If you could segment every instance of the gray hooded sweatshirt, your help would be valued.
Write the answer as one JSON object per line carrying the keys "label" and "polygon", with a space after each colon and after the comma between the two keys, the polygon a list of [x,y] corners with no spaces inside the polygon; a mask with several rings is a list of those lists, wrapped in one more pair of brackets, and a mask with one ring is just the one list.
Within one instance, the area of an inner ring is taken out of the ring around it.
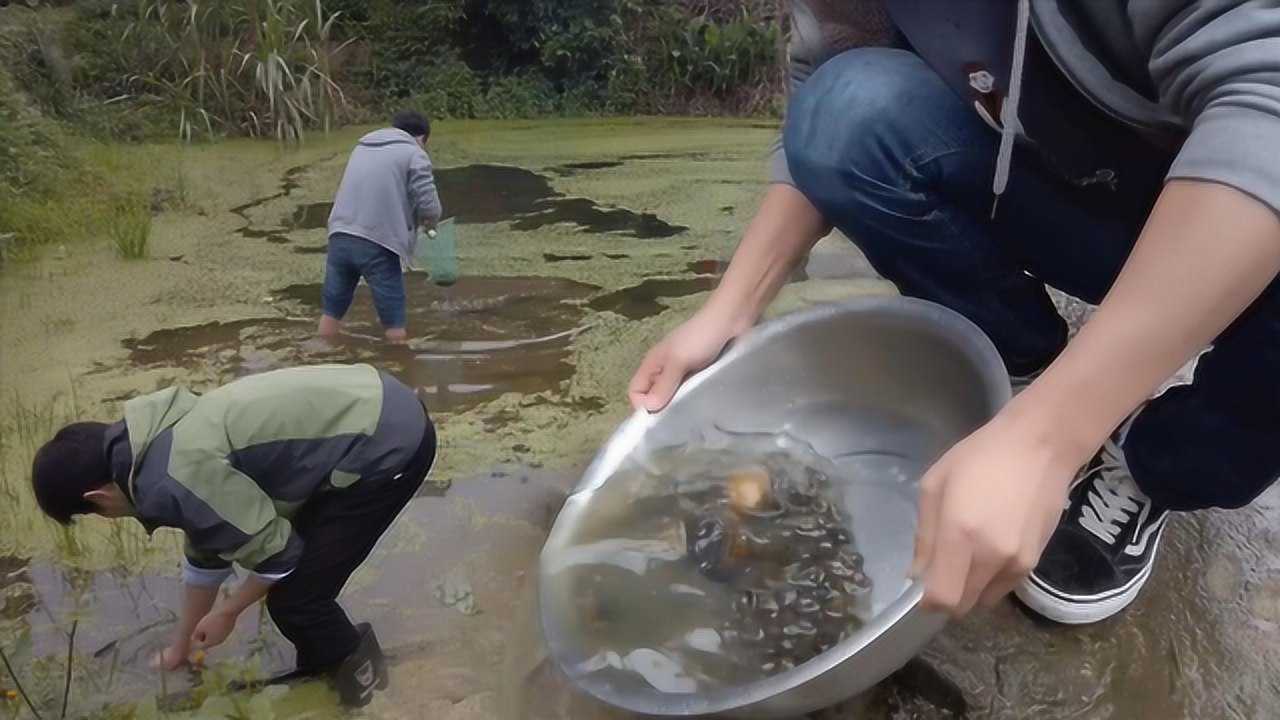
{"label": "gray hooded sweatshirt", "polygon": [[437,223],[443,214],[437,191],[430,158],[409,133],[395,128],[388,128],[369,133],[363,137],[351,155],[334,202],[328,225],[329,236],[340,233],[356,236],[385,247],[407,261],[412,257],[417,238],[416,227]]}
{"label": "gray hooded sweatshirt", "polygon": [[[903,33],[939,73],[962,67],[965,58],[947,50],[954,23],[939,10],[1004,6],[1017,20],[1017,33],[1010,36],[1012,68],[992,68],[1003,105],[1003,140],[995,191],[1002,191],[1014,140],[1031,140],[1060,158],[1091,157],[1087,143],[1064,141],[1061,128],[1033,127],[1018,100],[1028,40],[1040,43],[1073,88],[1117,123],[1168,148],[1169,178],[1214,181],[1248,193],[1280,213],[1280,9],[1274,0],[980,0],[798,0],[794,1],[790,83],[796,89],[829,58],[851,47],[901,44]],[[775,144],[771,167],[773,182],[792,183],[783,147]]]}

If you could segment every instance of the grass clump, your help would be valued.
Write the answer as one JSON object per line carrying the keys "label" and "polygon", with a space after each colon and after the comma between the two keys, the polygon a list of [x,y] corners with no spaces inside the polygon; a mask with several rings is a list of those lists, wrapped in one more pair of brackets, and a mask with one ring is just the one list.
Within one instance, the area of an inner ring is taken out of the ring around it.
{"label": "grass clump", "polygon": [[[30,260],[41,247],[68,245],[82,238],[100,236],[104,228],[115,229],[122,205],[132,206],[131,198],[150,195],[171,166],[159,164],[150,149],[105,144],[78,135],[36,109],[29,96],[18,89],[6,67],[0,66],[0,262]],[[143,224],[130,208],[123,214],[135,229]],[[178,193],[185,194],[184,169],[179,167]]]}
{"label": "grass clump", "polygon": [[108,221],[107,233],[118,255],[125,260],[138,260],[148,258],[152,221],[150,209],[146,203],[139,200],[131,198],[119,201],[116,205],[114,216]]}

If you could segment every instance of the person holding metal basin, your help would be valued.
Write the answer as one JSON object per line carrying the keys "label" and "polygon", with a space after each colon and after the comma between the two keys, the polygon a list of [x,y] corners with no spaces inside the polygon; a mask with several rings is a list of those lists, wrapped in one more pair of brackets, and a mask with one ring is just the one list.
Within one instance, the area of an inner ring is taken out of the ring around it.
{"label": "person holding metal basin", "polygon": [[[999,349],[1017,393],[993,420],[951,449],[923,476],[913,572],[925,582],[924,606],[959,617],[1014,592],[1029,608],[1054,621],[1076,624],[1102,621],[1131,604],[1149,578],[1170,513],[1246,506],[1280,475],[1280,249],[1280,10],[1270,3],[1232,0],[981,2],[796,0],[793,7],[792,97],[769,188],[719,288],[696,314],[649,351],[628,388],[636,408],[660,412],[686,377],[710,365],[732,339],[752,328],[795,264],[833,225],[855,241],[876,269],[907,295],[946,305],[979,326]],[[1046,291],[1048,285],[1101,307],[1073,338]],[[1185,363],[1202,353],[1192,382],[1155,394]]]}

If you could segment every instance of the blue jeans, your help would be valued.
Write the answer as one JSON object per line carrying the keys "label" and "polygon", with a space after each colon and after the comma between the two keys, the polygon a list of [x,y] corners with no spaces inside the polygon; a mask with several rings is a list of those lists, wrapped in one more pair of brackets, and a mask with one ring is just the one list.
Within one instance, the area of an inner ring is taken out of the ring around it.
{"label": "blue jeans", "polygon": [[359,280],[363,276],[370,289],[379,319],[385,329],[404,329],[407,321],[405,288],[400,258],[396,253],[366,239],[342,233],[336,233],[329,239],[325,279],[322,296],[324,314],[339,320],[344,318],[352,303]]}
{"label": "blue jeans", "polygon": [[[1126,260],[1162,186],[1166,166],[1125,160],[1125,147],[1113,148],[1119,170],[1115,186],[1069,186],[1042,166],[1033,152],[1021,146],[1015,151],[1010,183],[994,217],[992,187],[999,136],[913,52],[880,48],[851,50],[825,63],[793,97],[783,140],[796,185],[825,216],[858,244],[876,270],[908,295],[943,304],[967,316],[993,340],[1012,375],[1029,375],[1046,367],[1065,346],[1068,328],[1047,294],[1046,284],[1092,303],[1101,302]],[[1124,452],[1137,483],[1158,503],[1175,510],[1244,506],[1280,476],[1280,297],[1275,284],[1201,357],[1193,385],[1171,389],[1143,409],[1127,436]]]}

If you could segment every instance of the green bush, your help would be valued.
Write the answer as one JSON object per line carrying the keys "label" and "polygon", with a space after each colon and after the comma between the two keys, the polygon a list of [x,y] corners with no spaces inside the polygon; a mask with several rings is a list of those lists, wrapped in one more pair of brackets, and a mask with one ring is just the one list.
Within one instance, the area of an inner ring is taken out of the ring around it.
{"label": "green bush", "polygon": [[307,130],[378,117],[410,101],[441,117],[527,117],[551,114],[616,113],[756,113],[774,111],[779,81],[780,26],[773,0],[200,0],[76,0],[72,11],[22,13],[23,20],[0,27],[0,57],[24,90],[48,115],[69,121],[96,135],[128,140],[175,134],[184,138],[253,135],[297,142]]}
{"label": "green bush", "polygon": [[696,107],[709,106],[724,112],[757,113],[771,108],[779,75],[777,62],[782,30],[776,19],[753,15],[745,8],[736,14],[706,15],[690,19],[678,5],[661,4],[637,9],[627,22],[635,28],[612,68],[608,81],[608,107],[612,112],[687,112]]}
{"label": "green bush", "polygon": [[746,114],[771,109],[776,84],[780,27],[775,17],[750,10],[761,3],[748,1],[715,3],[715,12],[708,6],[691,15],[691,3],[650,0],[448,0],[409,7],[386,0],[367,2],[368,20],[350,29],[368,41],[368,60],[359,69],[359,85],[371,89],[373,101],[386,109],[407,98],[445,117],[519,117],[590,112],[689,112],[700,108]]}
{"label": "green bush", "polygon": [[462,16],[461,1],[453,0],[406,5],[388,0],[367,0],[365,22],[348,26],[344,29],[353,36],[362,38],[368,49],[366,63],[351,70],[356,81],[382,99],[402,99],[428,92],[436,92],[435,87],[439,82],[462,93],[458,101],[466,106],[474,77],[469,68],[458,59],[456,47],[452,40]]}
{"label": "green bush", "polygon": [[78,2],[75,16],[66,29],[65,40],[76,57],[75,85],[94,105],[109,101],[125,105],[131,112],[115,114],[131,132],[151,129],[155,115],[165,114],[180,137],[229,134],[274,137],[283,141],[297,142],[308,128],[326,128],[346,118],[346,94],[332,71],[345,46],[336,38],[337,17],[320,0],[230,0],[210,1],[138,0],[114,3],[109,10],[102,1]]}
{"label": "green bush", "polygon": [[19,88],[41,107],[60,115],[70,113],[75,106],[76,96],[73,85],[72,67],[62,47],[59,26],[37,13],[23,13],[0,33],[0,63],[8,69]]}
{"label": "green bush", "polygon": [[118,198],[147,191],[146,179],[140,176],[138,164],[127,151],[113,152],[107,145],[85,142],[64,131],[60,125],[41,115],[18,91],[7,73],[0,67],[0,236],[13,236],[13,241],[5,240],[4,255],[20,259],[31,257],[32,251],[41,246],[63,244],[100,233],[117,216]]}
{"label": "green bush", "polygon": [[60,129],[27,107],[8,74],[0,68],[0,235],[15,235],[17,243],[15,247],[6,247],[6,253],[21,255],[28,246],[61,240],[67,224],[63,208],[50,204],[46,199],[63,191],[62,178],[75,172],[75,163],[66,151]]}
{"label": "green bush", "polygon": [[[433,117],[460,119],[467,119],[482,116],[487,106],[484,86],[479,76],[464,63],[454,58],[446,58],[440,61],[419,68],[420,73],[431,78],[431,82],[423,82],[416,92],[408,96],[406,105],[419,109]],[[385,101],[390,111],[398,102],[396,96],[389,96]]]}
{"label": "green bush", "polygon": [[533,118],[557,114],[560,106],[560,97],[549,81],[533,73],[510,75],[500,77],[492,83],[485,95],[485,103],[481,116],[500,119]]}

